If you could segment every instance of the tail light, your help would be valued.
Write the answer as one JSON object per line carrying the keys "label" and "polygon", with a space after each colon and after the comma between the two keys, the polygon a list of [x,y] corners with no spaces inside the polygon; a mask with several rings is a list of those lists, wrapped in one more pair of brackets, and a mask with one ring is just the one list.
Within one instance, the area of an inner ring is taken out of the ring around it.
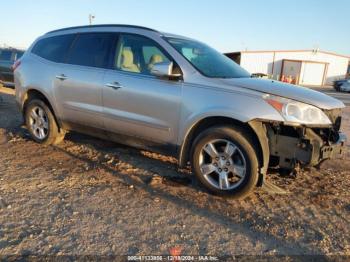
{"label": "tail light", "polygon": [[16,60],[12,66],[12,71],[14,71],[21,65],[21,61],[19,60],[17,60],[17,62]]}

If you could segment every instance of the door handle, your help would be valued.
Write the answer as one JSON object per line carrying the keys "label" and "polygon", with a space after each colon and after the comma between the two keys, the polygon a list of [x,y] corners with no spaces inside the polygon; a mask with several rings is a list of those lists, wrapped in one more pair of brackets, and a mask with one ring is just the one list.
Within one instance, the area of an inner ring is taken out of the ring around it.
{"label": "door handle", "polygon": [[63,81],[67,79],[67,76],[63,74],[59,75],[57,75],[56,78]]}
{"label": "door handle", "polygon": [[114,89],[117,90],[123,87],[122,85],[121,85],[117,82],[112,82],[114,83],[110,83],[106,84],[106,86]]}

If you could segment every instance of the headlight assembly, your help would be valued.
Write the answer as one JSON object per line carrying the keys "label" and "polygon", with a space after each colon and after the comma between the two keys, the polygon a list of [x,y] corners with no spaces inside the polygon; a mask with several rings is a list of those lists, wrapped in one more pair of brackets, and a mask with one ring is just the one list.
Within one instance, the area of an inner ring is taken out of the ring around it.
{"label": "headlight assembly", "polygon": [[263,97],[267,103],[268,103],[278,111],[286,121],[286,124],[294,125],[298,125],[302,124],[307,125],[330,125],[332,124],[330,120],[322,110],[314,106],[303,103],[293,100],[272,95],[267,94]]}

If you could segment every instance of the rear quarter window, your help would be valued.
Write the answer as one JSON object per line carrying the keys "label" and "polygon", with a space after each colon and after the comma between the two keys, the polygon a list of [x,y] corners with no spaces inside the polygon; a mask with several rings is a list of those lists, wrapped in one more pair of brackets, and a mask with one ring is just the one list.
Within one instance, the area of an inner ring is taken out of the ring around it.
{"label": "rear quarter window", "polygon": [[70,47],[76,35],[72,34],[68,35],[64,35],[45,38],[36,43],[31,52],[43,58],[51,61],[60,63],[63,62]]}

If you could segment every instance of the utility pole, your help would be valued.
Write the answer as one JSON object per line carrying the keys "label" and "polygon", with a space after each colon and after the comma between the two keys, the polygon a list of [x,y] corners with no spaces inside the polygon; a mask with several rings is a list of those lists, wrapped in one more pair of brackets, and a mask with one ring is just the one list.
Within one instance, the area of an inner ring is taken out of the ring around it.
{"label": "utility pole", "polygon": [[89,25],[92,25],[93,19],[95,19],[95,16],[91,14],[89,14]]}

